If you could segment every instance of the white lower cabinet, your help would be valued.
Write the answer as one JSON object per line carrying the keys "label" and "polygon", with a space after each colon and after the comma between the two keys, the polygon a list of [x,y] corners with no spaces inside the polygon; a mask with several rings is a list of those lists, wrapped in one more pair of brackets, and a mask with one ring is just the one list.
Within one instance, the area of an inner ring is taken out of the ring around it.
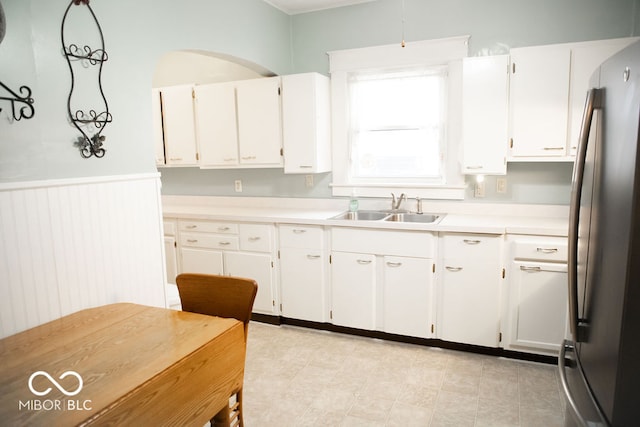
{"label": "white lower cabinet", "polygon": [[500,330],[500,287],[502,279],[502,264],[501,259],[502,235],[444,234],[440,239],[442,255],[441,280],[439,284],[439,291],[437,321],[437,337],[447,341],[491,347],[498,347]]}
{"label": "white lower cabinet", "polygon": [[281,312],[284,317],[302,320],[320,322],[327,322],[328,312],[326,308],[327,257],[325,253],[324,234],[323,228],[318,226],[280,225],[279,230],[279,240],[280,244],[279,253],[280,270]]}
{"label": "white lower cabinet", "polygon": [[252,311],[263,314],[275,315],[277,303],[276,282],[274,224],[242,224],[194,220],[178,220],[179,240],[179,272],[237,276],[253,279],[258,283],[258,290]]}
{"label": "white lower cabinet", "polygon": [[250,278],[254,280],[258,283],[258,290],[252,311],[267,314],[276,314],[275,303],[274,284],[272,258],[270,254],[258,253],[232,252],[224,252],[224,271],[226,275]]}
{"label": "white lower cabinet", "polygon": [[376,255],[333,251],[331,258],[332,302],[332,322],[337,325],[368,330],[374,330],[376,325],[375,319],[376,309],[375,293],[376,281]]}
{"label": "white lower cabinet", "polygon": [[432,233],[420,231],[371,230],[365,229],[335,228],[331,231],[332,245],[331,262],[332,322],[337,325],[362,329],[375,330],[401,335],[426,338],[432,337],[433,323],[433,301],[432,294],[435,272],[433,260],[435,256],[436,238]]}
{"label": "white lower cabinet", "polygon": [[556,355],[566,334],[568,323],[567,258],[567,242],[565,238],[518,236],[510,239],[511,255],[511,262],[508,278],[508,297],[506,319],[506,349]]}
{"label": "white lower cabinet", "polygon": [[431,307],[430,303],[433,299],[431,294],[433,286],[433,263],[432,259],[387,256],[383,258],[384,283],[383,306],[384,331],[390,333],[424,338],[431,337]]}

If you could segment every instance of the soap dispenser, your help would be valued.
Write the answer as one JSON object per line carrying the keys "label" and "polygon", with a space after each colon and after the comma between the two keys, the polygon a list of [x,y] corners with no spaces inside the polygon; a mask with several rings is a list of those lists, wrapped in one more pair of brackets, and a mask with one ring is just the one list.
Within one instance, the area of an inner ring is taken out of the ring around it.
{"label": "soap dispenser", "polygon": [[357,211],[359,206],[359,202],[356,196],[356,195],[355,191],[352,191],[349,204],[349,211],[351,212],[355,212]]}

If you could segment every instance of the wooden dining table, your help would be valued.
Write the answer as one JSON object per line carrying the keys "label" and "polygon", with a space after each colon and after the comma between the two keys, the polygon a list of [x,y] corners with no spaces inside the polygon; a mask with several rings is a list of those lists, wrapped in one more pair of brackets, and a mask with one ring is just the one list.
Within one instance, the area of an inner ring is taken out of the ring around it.
{"label": "wooden dining table", "polygon": [[60,426],[93,425],[118,426],[135,425],[202,426],[227,405],[232,391],[242,385],[245,360],[244,325],[236,320],[127,303],[118,303],[80,311],[0,340],[0,424],[9,426]]}

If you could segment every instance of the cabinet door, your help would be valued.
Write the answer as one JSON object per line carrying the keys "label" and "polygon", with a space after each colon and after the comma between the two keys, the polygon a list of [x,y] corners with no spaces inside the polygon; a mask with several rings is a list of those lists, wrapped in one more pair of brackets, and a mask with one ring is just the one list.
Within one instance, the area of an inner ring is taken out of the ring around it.
{"label": "cabinet door", "polygon": [[566,154],[570,60],[570,49],[567,44],[558,46],[542,46],[511,49],[510,106],[511,157],[562,156]]}
{"label": "cabinet door", "polygon": [[224,270],[226,275],[249,278],[255,280],[258,285],[258,290],[252,311],[271,315],[276,314],[275,306],[276,302],[274,291],[273,267],[271,255],[266,254],[235,252],[224,252]]}
{"label": "cabinet door", "polygon": [[409,336],[426,338],[431,337],[431,327],[432,323],[431,314],[433,302],[432,297],[433,271],[432,272],[433,262],[429,259],[386,256],[383,261],[384,279],[383,326],[385,332]]}
{"label": "cabinet door", "polygon": [[603,62],[611,56],[637,40],[637,38],[621,38],[623,39],[602,40],[591,42],[580,43],[572,47],[571,52],[571,79],[570,96],[569,125],[568,146],[569,154],[575,156],[582,122],[582,118],[587,92],[590,87],[590,79],[597,68]]}
{"label": "cabinet door", "polygon": [[376,264],[374,255],[339,252],[333,252],[331,264],[332,296],[332,324],[367,330],[375,330],[375,290]]}
{"label": "cabinet door", "polygon": [[201,166],[232,166],[238,164],[238,140],[236,114],[235,83],[219,83],[207,85],[196,86],[195,91],[196,119],[196,129],[199,148]]}
{"label": "cabinet door", "polygon": [[251,165],[259,165],[282,166],[282,141],[279,84],[279,77],[245,80],[236,82],[237,94],[238,129],[240,160],[240,164]]}
{"label": "cabinet door", "polygon": [[443,236],[443,248],[444,252],[438,321],[437,328],[439,338],[449,341],[492,347],[498,347],[500,310],[501,252],[501,236],[451,235]]}
{"label": "cabinet door", "polygon": [[329,79],[325,76],[315,73],[306,73],[282,76],[282,114],[284,158],[284,173],[316,173],[331,171],[330,148],[330,108]]}
{"label": "cabinet door", "polygon": [[165,87],[160,89],[164,137],[165,161],[167,165],[197,165],[197,158],[192,86],[190,85],[180,85],[182,86]]}
{"label": "cabinet door", "polygon": [[325,259],[321,250],[293,248],[284,247],[280,249],[280,272],[282,315],[291,318],[319,322],[326,322],[324,309],[325,297],[324,287],[325,277]]}
{"label": "cabinet door", "polygon": [[515,261],[512,266],[510,282],[510,294],[511,328],[510,345],[537,349],[558,351],[564,338],[568,320],[567,273],[567,266],[563,264],[540,263]]}
{"label": "cabinet door", "polygon": [[187,247],[183,247],[180,249],[181,259],[181,273],[197,273],[218,275],[223,274],[223,263],[222,252],[213,250]]}
{"label": "cabinet door", "polygon": [[177,259],[176,242],[175,237],[171,236],[165,236],[164,239],[165,259],[167,279],[167,283],[172,284],[176,283],[175,279],[178,273],[177,264]]}
{"label": "cabinet door", "polygon": [[155,88],[152,91],[152,115],[153,133],[156,165],[164,165],[165,163],[164,143],[163,124],[161,102],[161,93],[159,89]]}
{"label": "cabinet door", "polygon": [[509,76],[508,72],[509,60],[509,55],[463,58],[463,87],[462,92],[463,100],[462,104],[463,114],[462,129],[463,155],[462,174],[506,174],[506,159],[508,143],[508,96]]}

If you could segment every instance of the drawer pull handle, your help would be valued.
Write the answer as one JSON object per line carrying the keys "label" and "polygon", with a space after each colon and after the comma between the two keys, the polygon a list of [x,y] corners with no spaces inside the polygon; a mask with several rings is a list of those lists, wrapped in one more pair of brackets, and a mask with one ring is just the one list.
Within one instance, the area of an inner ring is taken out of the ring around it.
{"label": "drawer pull handle", "polygon": [[196,243],[199,241],[196,239],[187,239],[187,242],[190,243]]}
{"label": "drawer pull handle", "polygon": [[558,249],[556,248],[544,248],[538,247],[536,250],[537,252],[542,253],[549,254],[558,252]]}
{"label": "drawer pull handle", "polygon": [[367,265],[371,263],[373,261],[369,260],[365,260],[359,259],[358,258],[357,263],[363,265]]}
{"label": "drawer pull handle", "polygon": [[563,150],[566,148],[564,147],[545,147],[542,149],[548,151],[557,150]]}
{"label": "drawer pull handle", "polygon": [[293,229],[293,233],[295,234],[299,234],[306,233],[307,230],[303,229]]}
{"label": "drawer pull handle", "polygon": [[223,242],[219,242],[219,245],[223,246],[227,246],[231,244],[231,242],[225,241],[221,241]]}
{"label": "drawer pull handle", "polygon": [[306,257],[311,260],[314,259],[319,259],[320,257],[320,255],[314,255],[308,254]]}
{"label": "drawer pull handle", "polygon": [[520,266],[520,270],[522,271],[531,272],[540,272],[542,271],[541,267],[535,266]]}
{"label": "drawer pull handle", "polygon": [[398,267],[402,266],[402,263],[400,262],[386,262],[387,266],[392,267]]}
{"label": "drawer pull handle", "polygon": [[250,237],[247,239],[251,242],[259,241],[262,238],[257,236],[255,237]]}
{"label": "drawer pull handle", "polygon": [[229,231],[230,229],[230,227],[226,226],[220,226],[219,228],[218,226],[218,231]]}
{"label": "drawer pull handle", "polygon": [[241,159],[244,160],[255,160],[256,158],[256,156],[242,156]]}
{"label": "drawer pull handle", "polygon": [[476,245],[481,243],[481,240],[478,240],[464,239],[464,243],[470,245]]}
{"label": "drawer pull handle", "polygon": [[236,161],[236,158],[223,158],[223,161],[226,162]]}
{"label": "drawer pull handle", "polygon": [[193,229],[197,228],[197,225],[189,224],[191,225],[186,225],[185,228],[188,229]]}
{"label": "drawer pull handle", "polygon": [[453,272],[458,272],[462,270],[463,268],[464,267],[459,267],[445,266],[446,270]]}

